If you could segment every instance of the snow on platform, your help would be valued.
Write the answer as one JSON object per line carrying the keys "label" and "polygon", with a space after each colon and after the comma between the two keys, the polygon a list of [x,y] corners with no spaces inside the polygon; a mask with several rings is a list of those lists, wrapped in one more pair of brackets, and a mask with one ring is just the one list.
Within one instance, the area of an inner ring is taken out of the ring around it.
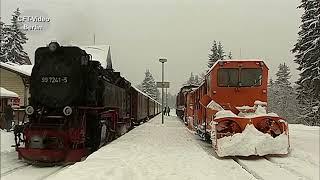
{"label": "snow on platform", "polygon": [[10,152],[15,151],[15,148],[11,146],[14,145],[15,145],[14,139],[14,135],[13,132],[6,132],[5,130],[1,130],[0,128],[1,143],[0,150],[1,148],[1,153],[6,152]]}
{"label": "snow on platform", "polygon": [[161,123],[161,114],[147,123],[139,126],[123,136],[107,145],[102,148],[88,157],[85,161],[77,163],[61,172],[50,177],[49,179],[77,179],[75,180],[100,179],[124,180],[131,179],[143,180],[162,179],[191,179],[189,180],[198,179],[232,179],[237,180],[246,179],[253,179],[252,175],[245,171],[237,164],[232,161],[218,159],[207,153],[203,149],[191,133],[187,130],[182,122],[176,117],[166,117],[164,126]]}

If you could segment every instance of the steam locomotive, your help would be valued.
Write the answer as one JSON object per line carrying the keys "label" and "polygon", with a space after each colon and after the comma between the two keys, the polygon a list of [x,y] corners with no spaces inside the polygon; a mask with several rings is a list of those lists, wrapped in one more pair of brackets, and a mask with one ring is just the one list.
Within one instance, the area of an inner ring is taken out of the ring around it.
{"label": "steam locomotive", "polygon": [[138,124],[160,113],[161,106],[160,103],[133,87],[129,81],[120,76],[120,72],[115,72],[110,65],[105,68],[101,66],[100,62],[92,59],[90,54],[78,47],[64,47],[55,42],[51,42],[48,47],[41,47],[36,50],[35,55],[35,62],[32,72],[30,82],[30,93],[29,106],[26,107],[25,111],[28,117],[28,121],[24,121],[22,125],[16,126],[15,133],[16,148],[19,158],[22,158],[28,162],[33,163],[50,165],[76,162],[107,143],[122,135],[132,128],[134,124]]}

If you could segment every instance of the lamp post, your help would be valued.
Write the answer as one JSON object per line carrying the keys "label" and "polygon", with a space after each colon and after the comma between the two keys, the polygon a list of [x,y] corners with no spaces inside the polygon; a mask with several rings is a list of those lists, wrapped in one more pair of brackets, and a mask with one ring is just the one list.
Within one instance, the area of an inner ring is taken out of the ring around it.
{"label": "lamp post", "polygon": [[164,110],[163,112],[164,108],[163,105],[164,107],[164,86],[163,88],[164,80],[164,63],[167,62],[167,59],[162,58],[158,60],[160,61],[159,62],[163,63],[162,64],[162,124],[164,124]]}

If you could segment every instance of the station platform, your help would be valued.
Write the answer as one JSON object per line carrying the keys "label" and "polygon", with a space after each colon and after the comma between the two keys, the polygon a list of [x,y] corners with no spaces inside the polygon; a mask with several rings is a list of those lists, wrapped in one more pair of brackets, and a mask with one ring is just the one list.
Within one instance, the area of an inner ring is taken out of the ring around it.
{"label": "station platform", "polygon": [[50,177],[49,179],[73,179],[77,180],[100,179],[124,180],[133,179],[141,180],[166,179],[188,179],[192,180],[215,179],[252,179],[252,176],[245,171],[237,164],[232,161],[232,159],[223,160],[215,157],[203,148],[200,141],[196,139],[194,134],[188,130],[182,121],[175,116],[165,116],[164,124],[161,123],[161,114],[135,128],[126,134],[107,145],[90,155],[87,159],[72,166]]}

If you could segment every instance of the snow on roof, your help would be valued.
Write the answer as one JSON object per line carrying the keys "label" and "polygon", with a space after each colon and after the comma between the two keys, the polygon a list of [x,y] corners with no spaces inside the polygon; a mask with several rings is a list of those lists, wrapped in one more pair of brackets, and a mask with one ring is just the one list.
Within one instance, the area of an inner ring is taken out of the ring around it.
{"label": "snow on roof", "polygon": [[160,103],[156,100],[151,97],[147,94],[142,91],[136,87],[132,85],[133,88],[138,92],[149,98],[154,101],[158,103],[158,104],[162,104]]}
{"label": "snow on roof", "polygon": [[91,46],[79,46],[80,48],[84,50],[89,54],[91,54],[92,58],[92,60],[98,61],[100,62],[102,67],[105,68],[106,68],[107,62],[108,50],[110,46],[108,45],[93,45]]}
{"label": "snow on roof", "polygon": [[219,62],[264,62],[263,60],[257,59],[229,59],[227,60],[219,60],[214,63],[209,70],[208,70],[206,75],[210,73]]}
{"label": "snow on roof", "polygon": [[205,81],[204,81],[199,85],[197,86],[199,87],[192,88],[192,92],[193,91],[200,89],[205,83]]}
{"label": "snow on roof", "polygon": [[25,75],[27,76],[31,76],[31,72],[32,72],[33,65],[22,65],[11,63],[6,63],[0,62],[0,66],[11,70]]}
{"label": "snow on roof", "polygon": [[2,98],[15,97],[19,97],[18,94],[12,91],[10,91],[2,87],[0,87],[0,97]]}

